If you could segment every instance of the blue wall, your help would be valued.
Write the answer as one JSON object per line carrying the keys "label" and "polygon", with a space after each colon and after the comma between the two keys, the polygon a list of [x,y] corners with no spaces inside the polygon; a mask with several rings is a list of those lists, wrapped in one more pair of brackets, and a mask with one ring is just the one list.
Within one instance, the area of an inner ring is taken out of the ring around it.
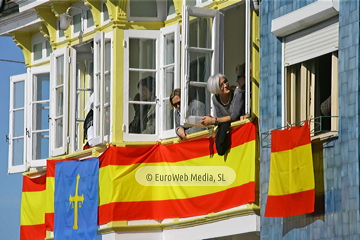
{"label": "blue wall", "polygon": [[[261,228],[261,240],[272,240],[285,239],[289,240],[332,239],[351,239],[360,240],[359,187],[359,135],[358,124],[360,119],[359,88],[360,84],[358,80],[360,75],[359,56],[359,0],[340,0],[339,25],[339,49],[338,53],[339,59],[339,138],[331,143],[334,147],[322,148],[323,144],[313,144],[313,149],[316,192],[316,208],[315,213],[285,218],[264,218],[269,180],[270,148],[261,148],[260,179]],[[276,38],[271,32],[271,21],[276,18],[312,3],[315,0],[284,0],[262,0],[260,6],[260,43],[261,71],[260,76],[261,80],[260,87],[260,133],[281,127],[281,67],[282,63],[281,54],[281,39]]]}

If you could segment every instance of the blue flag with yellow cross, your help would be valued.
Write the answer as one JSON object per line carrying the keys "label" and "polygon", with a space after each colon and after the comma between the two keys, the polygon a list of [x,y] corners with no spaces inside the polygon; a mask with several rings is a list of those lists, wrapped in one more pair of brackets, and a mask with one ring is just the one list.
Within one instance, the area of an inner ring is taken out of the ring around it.
{"label": "blue flag with yellow cross", "polygon": [[96,239],[98,211],[98,186],[99,164],[99,158],[93,158],[80,161],[64,161],[56,163],[54,207],[54,239],[77,239],[81,240],[92,239]]}

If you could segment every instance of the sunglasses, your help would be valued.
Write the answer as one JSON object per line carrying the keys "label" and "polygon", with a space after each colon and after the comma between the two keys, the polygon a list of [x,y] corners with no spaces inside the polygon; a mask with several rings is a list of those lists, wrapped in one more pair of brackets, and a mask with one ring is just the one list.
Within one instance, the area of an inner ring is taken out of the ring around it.
{"label": "sunglasses", "polygon": [[228,83],[228,80],[225,78],[223,82],[219,84],[219,86],[220,88],[227,83]]}
{"label": "sunglasses", "polygon": [[175,108],[177,105],[180,105],[180,101],[177,102],[172,104]]}

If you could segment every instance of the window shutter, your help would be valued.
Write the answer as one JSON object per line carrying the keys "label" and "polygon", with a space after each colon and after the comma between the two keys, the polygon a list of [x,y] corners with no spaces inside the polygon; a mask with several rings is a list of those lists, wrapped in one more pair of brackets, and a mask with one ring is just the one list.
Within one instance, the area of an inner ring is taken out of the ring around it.
{"label": "window shutter", "polygon": [[338,50],[338,31],[339,27],[338,22],[338,16],[303,30],[287,36],[284,39],[284,59],[285,66],[291,65],[311,59],[334,51]]}

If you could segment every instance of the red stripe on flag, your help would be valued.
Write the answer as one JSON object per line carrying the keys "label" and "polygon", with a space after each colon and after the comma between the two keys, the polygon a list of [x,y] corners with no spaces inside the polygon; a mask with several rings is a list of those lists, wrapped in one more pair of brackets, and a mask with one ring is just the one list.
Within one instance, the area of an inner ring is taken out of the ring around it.
{"label": "red stripe on flag", "polygon": [[45,224],[40,224],[38,225],[26,225],[20,226],[20,239],[23,240],[32,240],[43,239],[46,237]]}
{"label": "red stripe on flag", "polygon": [[203,215],[208,213],[221,211],[255,201],[255,182],[249,182],[249,183],[222,191],[211,194],[185,199],[164,200],[158,201],[119,202],[110,203],[105,205],[99,206],[99,224],[104,224],[113,221],[134,220],[157,219],[180,218]]}
{"label": "red stripe on flag", "polygon": [[53,231],[54,229],[54,213],[45,213],[45,226],[46,230]]}
{"label": "red stripe on flag", "polygon": [[33,192],[42,191],[46,190],[46,175],[42,175],[42,176],[34,178],[30,178],[26,176],[23,176],[23,181],[22,192]]}
{"label": "red stripe on flag", "polygon": [[[143,163],[170,162],[178,162],[210,155],[213,154],[217,154],[214,138],[206,138],[193,141],[182,142],[177,144],[165,145],[158,144],[156,145],[145,147],[109,147],[100,157],[100,168],[110,165],[129,165]],[[238,146],[256,139],[255,123],[249,122],[233,130],[230,135],[231,139],[231,148]],[[165,156],[171,156],[171,159],[164,157]]]}
{"label": "red stripe on flag", "polygon": [[[312,143],[311,142],[310,133],[308,121],[305,121],[304,126],[298,127],[292,127],[287,129],[281,130],[273,130],[271,133],[272,137],[271,148],[271,152],[277,152],[281,151],[290,150],[296,147]],[[287,139],[283,141],[280,140],[283,139]]]}
{"label": "red stripe on flag", "polygon": [[310,190],[291,194],[276,196],[268,196],[267,202],[266,206],[265,217],[285,217],[303,214],[314,212],[315,198],[315,189]]}

